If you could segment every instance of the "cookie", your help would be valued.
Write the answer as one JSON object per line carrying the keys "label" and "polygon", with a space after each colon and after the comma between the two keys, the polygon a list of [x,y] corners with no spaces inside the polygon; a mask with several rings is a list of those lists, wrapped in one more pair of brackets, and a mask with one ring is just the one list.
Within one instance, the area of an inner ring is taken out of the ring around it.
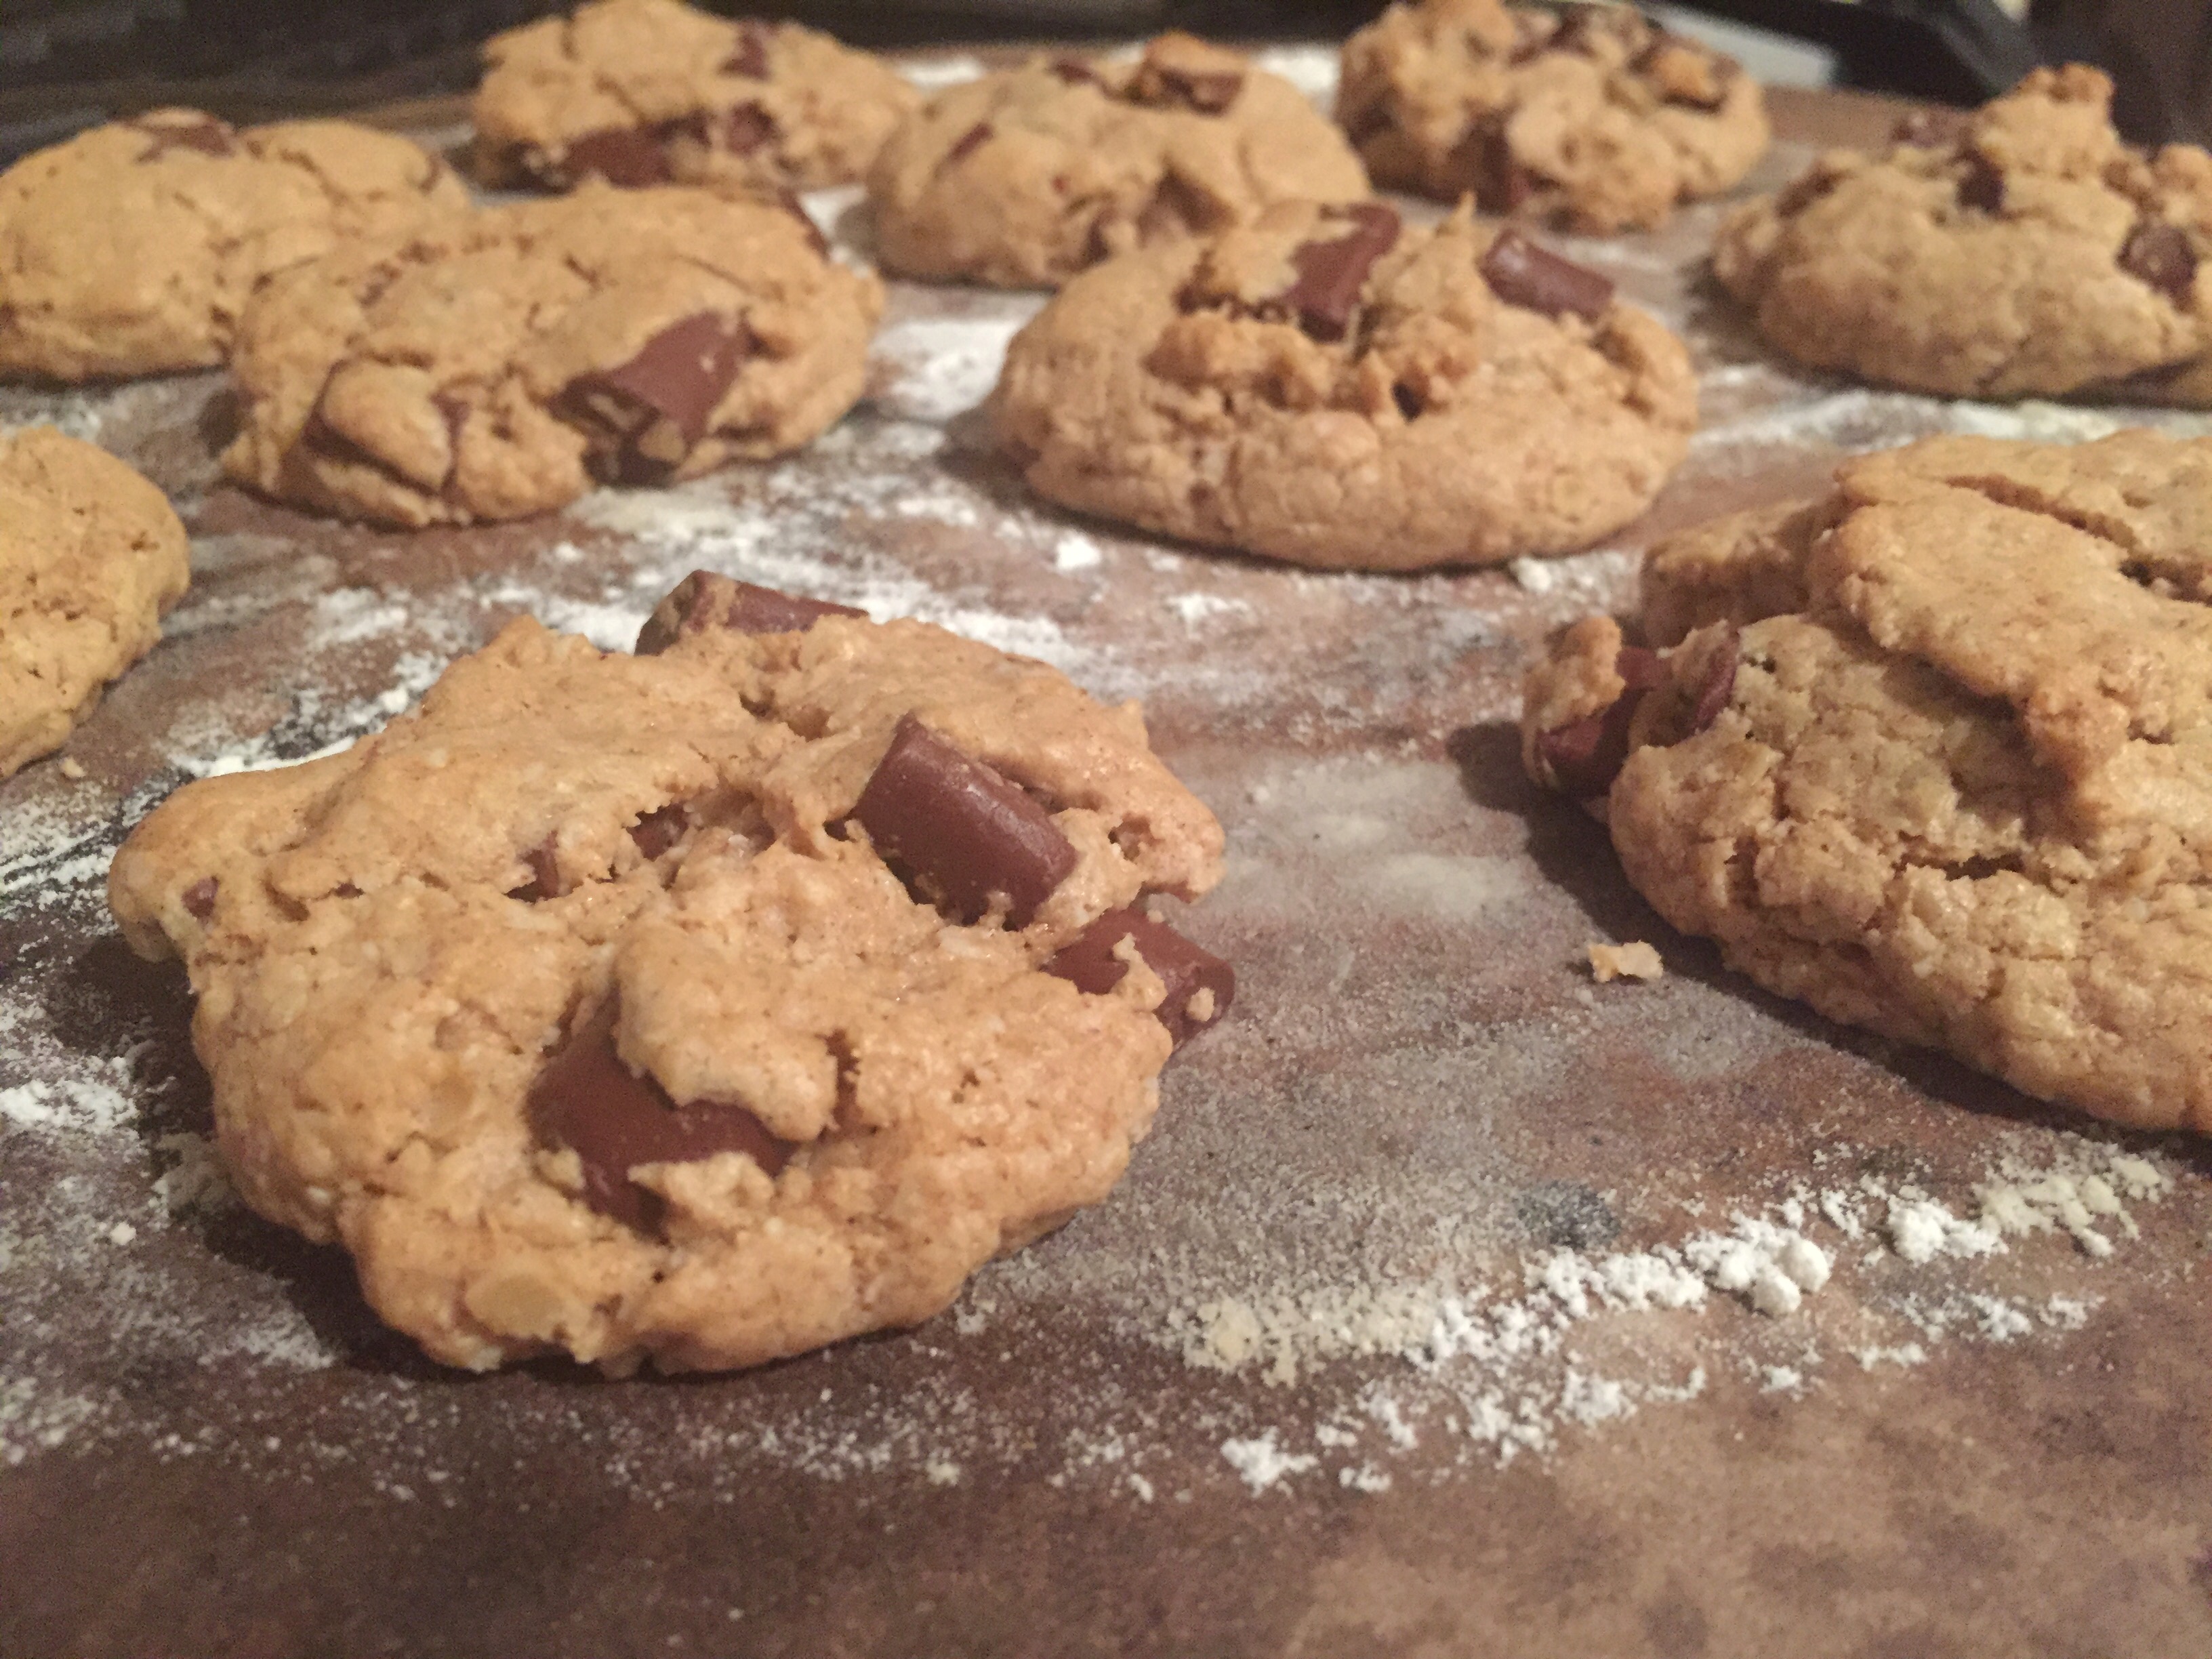
{"label": "cookie", "polygon": [[92,130],[22,159],[0,175],[0,374],[70,381],[208,368],[230,351],[237,320],[258,282],[352,237],[402,233],[465,210],[467,191],[448,167],[409,140],[339,121],[296,121],[238,131],[194,110],[166,109]]}
{"label": "cookie", "polygon": [[843,415],[861,392],[866,348],[883,301],[878,281],[831,262],[813,226],[793,211],[684,186],[624,191],[593,183],[565,198],[490,209],[401,239],[353,244],[270,282],[244,317],[234,363],[243,428],[222,459],[230,476],[270,495],[343,515],[407,526],[514,518],[558,507],[599,481],[641,483],[689,477],[729,459],[771,458],[808,442]]}
{"label": "cookie", "polygon": [[1829,152],[1786,190],[1741,209],[1721,228],[1712,268],[1772,344],[1802,363],[1938,395],[2005,398],[2094,392],[2136,399],[2212,404],[2212,291],[2198,276],[2199,258],[2212,242],[2212,155],[2191,145],[2169,145],[2152,155],[2124,146],[2110,123],[2111,84],[2099,71],[2081,66],[2035,70],[2010,94],[1963,118],[1934,113],[1908,117],[1885,153]]}
{"label": "cookie", "polygon": [[184,594],[189,580],[186,533],[161,491],[126,465],[90,445],[46,427],[0,434],[0,779],[59,746],[100,697],[102,687],[151,650],[160,638],[160,617]]}
{"label": "cookie", "polygon": [[1508,7],[1496,0],[1425,0],[1394,5],[1344,43],[1336,113],[1379,187],[1406,189],[1449,202],[1473,192],[1481,210],[1601,234],[1659,227],[1679,203],[1723,193],[1740,182],[1765,152],[1771,135],[1760,87],[1732,59],[1658,26],[1627,6]]}
{"label": "cookie", "polygon": [[1182,538],[1322,567],[1398,570],[1567,551],[1608,533],[1640,513],[1685,454],[1696,413],[1696,386],[1684,347],[1659,322],[1614,300],[1609,281],[1548,253],[1516,232],[1479,229],[1465,209],[1437,228],[1404,228],[1388,206],[1296,204],[1272,208],[1253,226],[1115,260],[1073,281],[1012,341],[988,409],[999,441],[1039,494],[1066,505]]}
{"label": "cookie", "polygon": [[1731,966],[1833,1018],[1953,1054],[2033,1095],[2134,1127],[2212,1131],[2212,442],[2133,431],[2076,447],[1948,436],[1846,463],[1830,496],[1801,508],[1741,514],[1653,551],[1646,579],[1645,648],[1604,617],[1576,624],[1530,678],[1523,714],[1524,759],[1538,780],[1601,805],[1628,878],[1676,927],[1716,939]]}
{"label": "cookie", "polygon": [[1299,197],[1327,202],[1360,200],[1369,194],[1364,172],[1340,135],[1289,82],[1252,67],[1242,56],[1177,33],[1152,39],[1134,62],[1047,58],[941,91],[887,140],[868,180],[879,257],[888,270],[921,279],[963,278],[1009,287],[1053,286],[1108,256],[1246,222],[1271,204]]}
{"label": "cookie", "polygon": [[1221,874],[1219,826],[1151,752],[1137,707],[1102,708],[1052,670],[912,621],[887,623],[699,574],[650,623],[634,657],[519,621],[445,674],[416,712],[337,757],[187,785],[137,829],[113,861],[109,897],[134,947],[183,957],[199,1000],[193,1037],[213,1083],[218,1144],[242,1195],[270,1219],[350,1249],[376,1311],[442,1362],[479,1369],[550,1352],[622,1371],[647,1358],[666,1370],[744,1366],[936,1314],[975,1267],[1105,1197],[1156,1110],[1158,1073],[1177,1042],[1219,1020],[1234,994],[1229,966],[1134,908],[1150,893],[1197,897]]}
{"label": "cookie", "polygon": [[479,165],[493,182],[565,190],[589,177],[629,187],[670,183],[712,184],[772,192],[857,183],[897,121],[920,102],[920,94],[882,60],[798,24],[727,21],[672,0],[595,0],[567,16],[543,20],[496,36],[485,47],[486,73],[472,103]]}

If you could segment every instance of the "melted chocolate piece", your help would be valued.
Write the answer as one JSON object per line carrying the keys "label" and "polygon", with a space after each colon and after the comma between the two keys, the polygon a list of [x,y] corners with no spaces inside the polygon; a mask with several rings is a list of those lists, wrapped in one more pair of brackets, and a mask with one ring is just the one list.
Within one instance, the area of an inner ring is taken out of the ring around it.
{"label": "melted chocolate piece", "polygon": [[1391,208],[1377,204],[1358,204],[1340,210],[1352,224],[1342,237],[1310,241],[1295,249],[1291,257],[1297,277],[1277,302],[1295,316],[1303,330],[1316,340],[1334,341],[1344,337],[1367,276],[1375,263],[1394,246],[1401,229],[1399,216]]}
{"label": "melted chocolate piece", "polygon": [[507,892],[507,896],[526,903],[535,903],[561,896],[562,890],[553,839],[550,836],[523,855],[523,860],[532,871],[532,880]]}
{"label": "melted chocolate piece", "polygon": [[1065,83],[1103,85],[1102,80],[1087,61],[1072,57],[1063,57],[1053,60],[1048,66],[1050,72]]}
{"label": "melted chocolate piece", "polygon": [[[1154,1013],[1168,1030],[1176,1048],[1219,1020],[1232,1003],[1235,994],[1234,967],[1135,908],[1122,908],[1102,915],[1044,963],[1044,971],[1068,980],[1085,994],[1106,994],[1127,974],[1127,964],[1115,954],[1115,947],[1123,938],[1133,938],[1140,957],[1164,982],[1166,994]],[[1200,1017],[1193,1013],[1190,1003],[1202,991],[1211,992],[1211,1006]]]}
{"label": "melted chocolate piece", "polygon": [[753,79],[765,79],[769,77],[768,58],[769,29],[757,21],[748,21],[739,24],[738,41],[732,52],[720,66],[720,72]]}
{"label": "melted chocolate piece", "polygon": [[611,185],[624,188],[637,188],[667,183],[672,177],[664,137],[659,130],[653,127],[605,128],[571,141],[561,161],[553,167],[551,182],[572,182],[596,175]]}
{"label": "melted chocolate piece", "polygon": [[2145,221],[2134,227],[2118,257],[2120,269],[2166,295],[2178,306],[2185,305],[2193,294],[2198,257],[2186,234],[2177,226]]}
{"label": "melted chocolate piece", "polygon": [[205,922],[214,910],[219,887],[218,878],[206,876],[184,890],[179,898],[185,910],[197,920]]}
{"label": "melted chocolate piece", "polygon": [[1739,635],[1731,629],[1725,647],[1711,663],[1692,712],[1692,732],[1701,732],[1711,726],[1730,701],[1737,676]]}
{"label": "melted chocolate piece", "polygon": [[779,133],[775,122],[764,108],[757,103],[748,102],[733,106],[722,118],[722,145],[733,155],[748,155],[772,142]]}
{"label": "melted chocolate piece", "polygon": [[688,825],[688,812],[683,803],[673,803],[642,815],[628,832],[642,857],[648,861],[659,859],[679,840]]}
{"label": "melted chocolate piece", "polygon": [[629,361],[610,370],[579,376],[562,392],[558,406],[591,440],[595,466],[620,483],[647,482],[665,477],[680,465],[708,428],[709,417],[752,352],[756,340],[743,322],[702,312],[687,317],[651,337]]}
{"label": "melted chocolate piece", "polygon": [[585,1199],[592,1207],[641,1231],[657,1231],[663,1206],[658,1196],[629,1180],[629,1170],[641,1164],[698,1162],[726,1152],[744,1152],[772,1177],[781,1171],[794,1148],[773,1136],[754,1114],[739,1103],[705,1100],[677,1105],[653,1079],[633,1074],[615,1051],[616,1004],[611,998],[547,1063],[530,1088],[528,1115],[541,1141],[575,1151],[582,1164]]}
{"label": "melted chocolate piece", "polygon": [[2002,210],[2006,193],[2003,175],[1978,153],[1970,153],[1966,158],[1967,170],[1956,186],[1956,198],[1961,206],[1994,215]]}
{"label": "melted chocolate piece", "polygon": [[1614,289],[1611,280],[1549,252],[1513,228],[1500,233],[1480,260],[1480,270],[1496,295],[1506,302],[1555,317],[1570,312],[1594,323],[1600,319],[1612,303]]}
{"label": "melted chocolate piece", "polygon": [[792,595],[704,570],[690,574],[659,603],[640,632],[634,653],[652,656],[667,649],[684,635],[717,629],[755,635],[803,632],[825,616],[864,617],[866,613],[854,607]]}
{"label": "melted chocolate piece", "polygon": [[1479,205],[1485,212],[1503,215],[1516,212],[1530,200],[1544,180],[1514,158],[1506,133],[1504,116],[1490,115],[1472,122],[1455,145],[1449,159],[1451,167],[1475,193]]}
{"label": "melted chocolate piece", "polygon": [[1007,897],[1007,925],[1021,928],[1077,864],[1076,852],[1042,807],[990,766],[967,757],[909,714],[902,718],[886,751],[863,790],[854,811],[880,855],[908,870],[926,895],[969,922],[984,915],[994,893]]}
{"label": "melted chocolate piece", "polygon": [[136,159],[141,164],[152,162],[177,149],[185,149],[219,158],[240,153],[234,130],[227,124],[204,114],[186,121],[134,121],[126,125],[154,140]]}
{"label": "melted chocolate piece", "polygon": [[1609,707],[1539,737],[1538,746],[1561,790],[1577,799],[1586,799],[1606,794],[1627,758],[1631,721],[1645,694],[1668,683],[1667,669],[1656,653],[1642,647],[1624,645],[1616,657],[1615,671],[1628,683],[1620,696]]}
{"label": "melted chocolate piece", "polygon": [[1164,64],[1149,57],[1141,65],[1124,95],[1128,100],[1150,107],[1185,109],[1205,114],[1219,114],[1229,109],[1241,92],[1245,76],[1241,70],[1200,70]]}
{"label": "melted chocolate piece", "polygon": [[960,161],[980,147],[992,137],[994,130],[989,122],[976,123],[964,132],[946,152],[945,161],[948,165]]}
{"label": "melted chocolate piece", "polygon": [[1912,111],[1900,118],[1890,131],[1891,143],[1928,149],[1946,149],[1962,140],[1969,125],[1964,114],[1955,110],[1931,108]]}

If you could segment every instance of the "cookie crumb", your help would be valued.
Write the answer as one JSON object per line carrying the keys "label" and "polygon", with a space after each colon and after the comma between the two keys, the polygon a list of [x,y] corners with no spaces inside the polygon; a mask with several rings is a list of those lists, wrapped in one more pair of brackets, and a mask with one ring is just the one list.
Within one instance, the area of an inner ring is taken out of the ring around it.
{"label": "cookie crumb", "polygon": [[1645,981],[1657,979],[1664,974],[1662,962],[1656,948],[1647,942],[1638,941],[1619,945],[1593,943],[1587,947],[1593,977],[1601,984],[1623,976]]}
{"label": "cookie crumb", "polygon": [[88,775],[85,768],[73,757],[64,757],[59,761],[58,769],[64,777],[71,781],[82,781]]}

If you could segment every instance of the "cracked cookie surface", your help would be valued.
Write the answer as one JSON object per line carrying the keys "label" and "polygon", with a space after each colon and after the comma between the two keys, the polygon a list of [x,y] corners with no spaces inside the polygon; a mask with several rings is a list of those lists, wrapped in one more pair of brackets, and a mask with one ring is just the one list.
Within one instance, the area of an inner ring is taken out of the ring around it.
{"label": "cracked cookie surface", "polygon": [[2111,83],[2098,71],[2077,65],[2036,70],[2012,92],[1964,118],[1933,112],[1908,117],[1884,155],[1832,151],[1784,191],[1745,206],[1723,223],[1715,244],[1714,272],[1772,343],[1797,361],[1926,392],[2002,398],[2093,392],[2141,401],[2212,404],[2212,298],[2198,264],[2212,238],[2212,155],[2179,143],[2148,155],[2124,145],[2110,123]]}
{"label": "cracked cookie surface", "polygon": [[629,656],[520,620],[447,673],[416,711],[331,758],[187,785],[137,828],[113,861],[110,901],[134,947],[183,957],[198,999],[193,1039],[213,1081],[219,1145],[241,1194],[264,1216],[352,1251],[369,1302],[441,1361],[478,1368],[553,1351],[619,1370],[647,1358],[666,1370],[745,1365],[937,1313],[977,1266],[1106,1196],[1149,1124],[1172,1044],[1226,1010],[1226,968],[1127,908],[1155,892],[1195,899],[1220,876],[1220,828],[1151,752],[1137,707],[1103,708],[1052,670],[914,622],[873,623],[702,575],[687,582]]}
{"label": "cracked cookie surface", "polygon": [[1240,55],[1179,33],[1153,39],[1133,63],[1068,57],[1032,62],[938,94],[887,140],[868,180],[881,260],[889,270],[922,279],[965,278],[1006,287],[1053,286],[1109,255],[1229,228],[1286,198],[1350,202],[1368,196],[1365,172],[1340,136],[1289,82],[1254,68]]}
{"label": "cracked cookie surface", "polygon": [[466,190],[442,162],[408,140],[339,121],[296,121],[236,131],[195,110],[166,109],[96,128],[24,158],[0,175],[0,374],[69,381],[207,368],[224,361],[247,300],[262,279],[353,237],[399,233],[466,210]]}
{"label": "cracked cookie surface", "polygon": [[830,261],[811,223],[792,210],[681,186],[624,191],[593,183],[563,198],[487,210],[394,240],[355,243],[271,281],[248,310],[233,366],[242,404],[242,431],[223,456],[229,475],[276,497],[352,517],[410,526],[520,517],[555,507],[580,495],[592,481],[653,482],[691,477],[730,459],[772,458],[811,441],[844,414],[862,391],[866,347],[883,304],[880,283]]}
{"label": "cracked cookie surface", "polygon": [[2075,448],[1965,437],[1940,438],[1846,463],[1830,496],[1802,507],[1740,514],[1654,550],[1646,574],[1644,631],[1661,658],[1599,617],[1570,629],[1529,678],[1523,711],[1524,757],[1535,778],[1599,805],[1630,879],[1675,927],[1717,939],[1729,964],[1835,1018],[1950,1053],[2032,1093],[2131,1127],[2212,1129],[2212,442],[2131,431]]}
{"label": "cracked cookie surface", "polygon": [[1394,6],[1345,42],[1336,114],[1380,187],[1407,189],[1449,202],[1471,192],[1485,212],[1544,221],[1599,234],[1658,227],[1680,202],[1720,194],[1740,182],[1764,154],[1771,137],[1760,88],[1732,59],[1659,27],[1626,6],[1509,7],[1496,0],[1427,0]]}
{"label": "cracked cookie surface", "polygon": [[568,16],[539,21],[495,37],[486,46],[487,72],[471,105],[481,165],[495,181],[565,189],[592,176],[624,187],[666,183],[708,183],[770,191],[812,189],[860,180],[891,128],[920,101],[920,94],[882,60],[794,23],[726,20],[672,0],[596,0]]}
{"label": "cracked cookie surface", "polygon": [[1038,493],[1070,506],[1183,538],[1319,566],[1386,569],[1486,562],[1584,546],[1640,513],[1686,453],[1697,403],[1686,352],[1661,323],[1613,300],[1609,282],[1551,256],[1518,234],[1479,228],[1464,210],[1435,229],[1402,228],[1387,206],[1293,204],[1273,208],[1256,223],[1202,243],[1170,246],[1111,262],[1071,282],[1013,340],[988,409],[1000,441]]}
{"label": "cracked cookie surface", "polygon": [[185,592],[188,580],[187,539],[181,523],[158,488],[106,452],[46,427],[0,435],[0,779],[59,746],[108,683],[150,650],[160,638],[160,618]]}

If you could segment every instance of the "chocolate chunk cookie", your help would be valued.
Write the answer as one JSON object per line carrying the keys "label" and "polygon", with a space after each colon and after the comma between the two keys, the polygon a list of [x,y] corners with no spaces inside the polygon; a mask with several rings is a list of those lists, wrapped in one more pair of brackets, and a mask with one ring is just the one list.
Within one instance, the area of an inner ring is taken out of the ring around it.
{"label": "chocolate chunk cookie", "polygon": [[1152,754],[1136,706],[1101,708],[1054,671],[910,621],[888,624],[701,574],[655,617],[638,656],[607,653],[522,620],[448,671],[416,712],[335,757],[188,785],[139,826],[114,860],[110,901],[137,949],[183,957],[199,1000],[194,1041],[212,1079],[219,1145],[241,1194],[266,1217],[352,1251],[369,1302],[441,1362],[481,1369],[552,1351],[620,1371],[648,1358],[667,1370],[748,1365],[938,1313],[975,1267],[1105,1197],[1157,1108],[1158,1073],[1178,1042],[1221,1018],[1234,986],[1227,965],[1136,908],[1152,893],[1199,896],[1221,873],[1219,826]]}
{"label": "chocolate chunk cookie", "polygon": [[2212,442],[2129,431],[2079,448],[1949,436],[1846,463],[1831,496],[1801,507],[1741,514],[1654,550],[1646,581],[1644,648],[1603,617],[1571,628],[1529,678],[1523,714],[1524,757],[1534,777],[1600,806],[1630,879],[1677,927],[1717,939],[1731,965],[1837,1019],[1952,1053],[2027,1091],[2131,1127],[2212,1130]]}
{"label": "chocolate chunk cookie", "polygon": [[1498,0],[1425,0],[1394,5],[1344,44],[1337,113],[1378,185],[1407,189],[1450,202],[1471,191],[1485,212],[1538,219],[1599,234],[1657,227],[1680,202],[1721,193],[1740,182],[1764,154],[1771,136],[1760,88],[1732,59],[1657,26],[1628,6],[1507,7]]}
{"label": "chocolate chunk cookie", "polygon": [[861,392],[866,346],[882,305],[881,283],[829,260],[809,222],[785,209],[681,186],[625,191],[594,183],[564,198],[492,209],[401,239],[353,244],[270,283],[243,319],[234,364],[244,428],[223,458],[230,475],[272,495],[349,516],[409,526],[512,518],[556,507],[599,481],[641,483],[690,477],[729,459],[769,458],[803,445],[841,417]]}
{"label": "chocolate chunk cookie", "polygon": [[1607,280],[1545,252],[1517,232],[1479,230],[1465,209],[1436,229],[1406,228],[1386,205],[1294,204],[1269,210],[1257,223],[1203,242],[1177,244],[1111,262],[1074,280],[1013,339],[989,407],[999,440],[1038,492],[1062,503],[1183,538],[1328,568],[1401,569],[1561,552],[1587,544],[1641,512],[1685,453],[1696,413],[1696,386],[1684,348],[1659,322],[1615,301]]}
{"label": "chocolate chunk cookie", "polygon": [[1286,198],[1351,201],[1369,194],[1364,173],[1340,136],[1288,82],[1251,67],[1243,57],[1180,33],[1155,38],[1134,63],[1068,57],[1046,59],[946,89],[899,127],[885,144],[868,180],[881,259],[890,270],[924,279],[963,278],[1012,287],[1054,285],[1110,254],[1229,228]]}
{"label": "chocolate chunk cookie", "polygon": [[158,643],[161,616],[183,595],[188,581],[186,534],[161,491],[128,466],[97,448],[45,427],[0,434],[0,779],[58,746],[111,681]]}
{"label": "chocolate chunk cookie", "polygon": [[2111,83],[2095,70],[2038,70],[2011,93],[1966,118],[1909,117],[1884,155],[1830,152],[1785,191],[1742,208],[1723,226],[1715,247],[1714,271],[1774,345],[1805,364],[1938,394],[2003,398],[2098,391],[2138,399],[2212,404],[2212,294],[2198,278],[2198,258],[2212,242],[2212,155],[2191,145],[2169,145],[2152,156],[2123,145],[2110,123]]}
{"label": "chocolate chunk cookie", "polygon": [[886,136],[921,95],[883,61],[798,24],[727,21],[672,0],[595,0],[568,16],[544,20],[495,37],[485,47],[487,70],[472,106],[480,165],[493,181],[566,189],[588,177],[629,187],[676,182],[734,185],[772,192],[853,183],[863,177]]}
{"label": "chocolate chunk cookie", "polygon": [[345,238],[404,233],[466,210],[466,191],[448,167],[408,140],[338,121],[298,121],[237,131],[195,110],[167,109],[100,127],[24,158],[0,175],[0,374],[70,381],[204,368],[221,362],[230,349],[237,320],[256,284],[271,273],[319,255]]}

